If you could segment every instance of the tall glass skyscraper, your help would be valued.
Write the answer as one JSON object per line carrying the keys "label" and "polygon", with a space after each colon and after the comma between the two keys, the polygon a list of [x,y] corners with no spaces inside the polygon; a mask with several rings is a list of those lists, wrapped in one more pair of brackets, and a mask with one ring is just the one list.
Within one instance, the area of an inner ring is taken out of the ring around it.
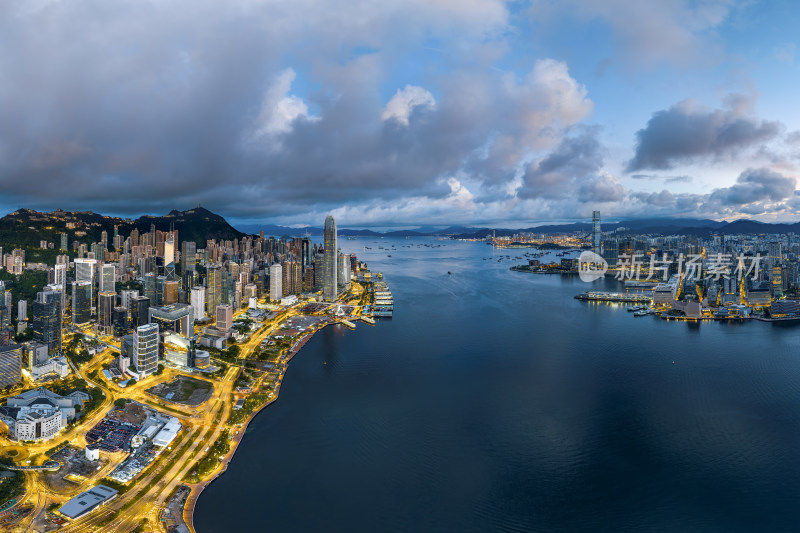
{"label": "tall glass skyscraper", "polygon": [[599,256],[601,253],[601,239],[602,235],[601,226],[600,215],[600,211],[593,211],[592,222],[592,251]]}
{"label": "tall glass skyscraper", "polygon": [[335,302],[337,297],[337,234],[336,225],[333,215],[326,216],[324,228],[324,256],[322,278],[323,276],[323,301]]}
{"label": "tall glass skyscraper", "polygon": [[60,352],[62,347],[62,302],[61,304],[62,295],[61,291],[46,290],[38,293],[36,301],[32,304],[33,318],[33,337],[35,341],[47,345],[48,349],[48,355],[54,356]]}

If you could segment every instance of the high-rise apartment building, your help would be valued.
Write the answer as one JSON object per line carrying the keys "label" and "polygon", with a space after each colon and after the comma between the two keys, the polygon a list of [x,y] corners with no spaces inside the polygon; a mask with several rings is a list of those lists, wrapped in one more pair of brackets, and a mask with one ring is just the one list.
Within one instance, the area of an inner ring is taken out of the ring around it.
{"label": "high-rise apartment building", "polygon": [[271,265],[269,270],[270,272],[269,282],[270,286],[269,291],[269,297],[270,301],[279,301],[283,296],[283,290],[282,267],[280,263],[276,263]]}

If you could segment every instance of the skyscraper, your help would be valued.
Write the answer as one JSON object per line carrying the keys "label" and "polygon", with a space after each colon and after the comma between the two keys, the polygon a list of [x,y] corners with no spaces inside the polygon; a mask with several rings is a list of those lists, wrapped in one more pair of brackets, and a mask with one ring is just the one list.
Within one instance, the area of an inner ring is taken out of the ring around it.
{"label": "skyscraper", "polygon": [[72,320],[74,325],[80,325],[88,323],[91,319],[92,299],[92,284],[88,281],[76,281],[72,283]]}
{"label": "skyscraper", "polygon": [[159,341],[159,325],[154,323],[140,326],[135,329],[133,336],[133,347],[132,362],[140,378],[153,374],[157,369],[158,365]]}
{"label": "skyscraper", "polygon": [[338,251],[337,244],[337,233],[335,220],[331,214],[326,217],[324,228],[324,240],[323,244],[324,248],[323,276],[323,301],[335,302],[337,297],[337,255]]}
{"label": "skyscraper", "polygon": [[103,291],[98,294],[98,325],[102,334],[111,334],[113,326],[113,312],[116,305],[116,293],[111,291]]}
{"label": "skyscraper", "polygon": [[194,310],[194,316],[195,320],[202,320],[205,315],[205,301],[206,291],[205,287],[199,286],[191,288],[190,303]]}
{"label": "skyscraper", "polygon": [[75,281],[87,281],[93,284],[96,264],[98,262],[94,259],[82,259],[78,258],[74,260],[75,268]]}
{"label": "skyscraper", "polygon": [[602,231],[601,230],[600,211],[593,211],[592,220],[592,251],[600,257],[602,251],[601,244]]}
{"label": "skyscraper", "polygon": [[185,273],[188,271],[194,271],[196,267],[196,243],[193,241],[184,241],[181,245],[181,272]]}
{"label": "skyscraper", "polygon": [[54,356],[61,351],[62,343],[62,291],[50,290],[46,290],[38,293],[37,298],[32,305],[33,323],[32,321],[33,338],[36,342],[47,345],[48,355]]}
{"label": "skyscraper", "polygon": [[282,266],[278,262],[270,266],[270,280],[269,295],[270,301],[279,301],[283,296],[282,273]]}
{"label": "skyscraper", "polygon": [[222,267],[217,264],[208,267],[206,280],[207,284],[206,301],[206,314],[213,317],[216,311],[216,306],[222,304]]}
{"label": "skyscraper", "polygon": [[22,377],[21,371],[22,367],[22,345],[11,344],[6,346],[0,346],[0,387],[14,386],[21,381]]}
{"label": "skyscraper", "polygon": [[170,231],[168,237],[164,243],[164,274],[167,279],[171,280],[175,279],[176,274],[175,271],[175,236],[174,232]]}
{"label": "skyscraper", "polygon": [[99,292],[115,292],[115,288],[116,268],[114,264],[103,264],[101,267],[100,283]]}

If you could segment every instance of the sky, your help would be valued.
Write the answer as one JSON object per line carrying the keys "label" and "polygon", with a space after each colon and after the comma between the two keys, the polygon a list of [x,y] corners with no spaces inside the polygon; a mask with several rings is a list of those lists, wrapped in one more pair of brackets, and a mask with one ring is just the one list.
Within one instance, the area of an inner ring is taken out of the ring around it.
{"label": "sky", "polygon": [[588,219],[596,209],[606,218],[679,217],[800,221],[796,178],[800,175],[800,52],[797,48],[800,6],[792,1],[574,0],[349,0],[345,2],[302,0],[30,0],[0,3],[0,215],[20,208],[86,210],[112,215],[164,214],[201,205],[239,224],[319,225],[332,213],[340,226],[480,225],[523,227],[545,222]]}

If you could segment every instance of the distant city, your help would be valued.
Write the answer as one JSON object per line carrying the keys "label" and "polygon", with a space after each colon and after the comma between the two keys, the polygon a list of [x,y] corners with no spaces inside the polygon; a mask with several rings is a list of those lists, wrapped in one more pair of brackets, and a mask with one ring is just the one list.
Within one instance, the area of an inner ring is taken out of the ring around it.
{"label": "distant city", "polygon": [[754,318],[766,320],[800,320],[800,233],[743,233],[727,234],[714,228],[704,235],[671,233],[636,233],[624,228],[608,231],[602,229],[600,211],[594,211],[590,232],[574,231],[561,234],[541,234],[527,232],[504,237],[489,236],[487,240],[497,247],[521,248],[529,245],[563,251],[558,255],[567,256],[569,251],[591,250],[594,259],[581,260],[585,257],[563,257],[557,262],[544,263],[541,259],[530,257],[527,264],[514,266],[515,270],[543,274],[584,275],[588,272],[597,273],[588,282],[600,277],[611,277],[623,283],[619,291],[588,290],[577,298],[592,301],[626,302],[646,305],[637,311],[672,319],[687,320],[714,319],[720,320]]}

